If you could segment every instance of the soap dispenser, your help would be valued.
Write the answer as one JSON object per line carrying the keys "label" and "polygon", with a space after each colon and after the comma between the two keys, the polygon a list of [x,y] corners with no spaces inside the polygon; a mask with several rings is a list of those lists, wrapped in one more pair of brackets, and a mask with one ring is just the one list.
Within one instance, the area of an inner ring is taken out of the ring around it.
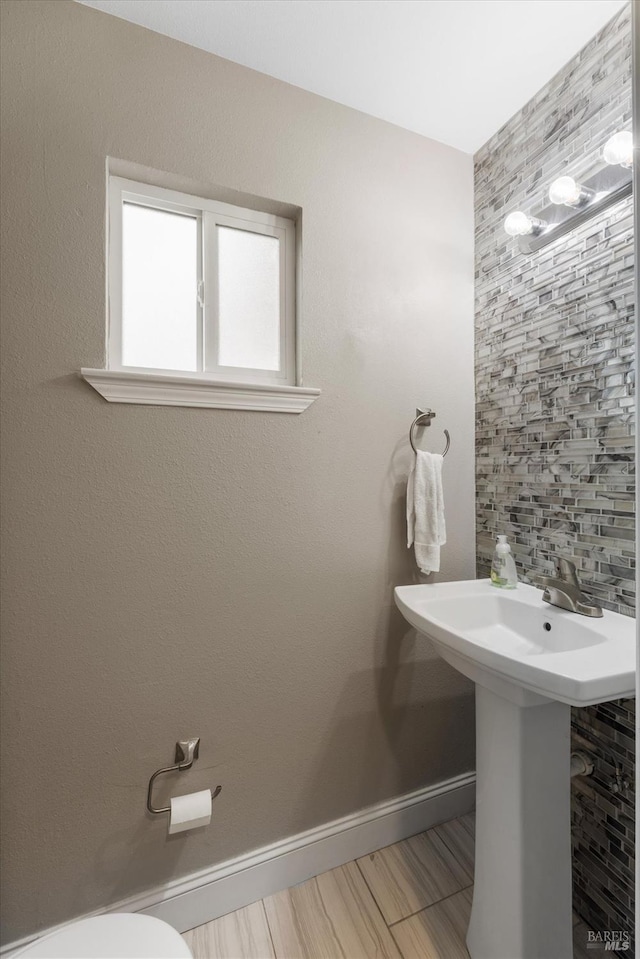
{"label": "soap dispenser", "polygon": [[502,534],[497,536],[497,541],[491,565],[491,584],[496,587],[510,589],[516,588],[518,583],[516,568],[510,546],[507,541],[507,536]]}

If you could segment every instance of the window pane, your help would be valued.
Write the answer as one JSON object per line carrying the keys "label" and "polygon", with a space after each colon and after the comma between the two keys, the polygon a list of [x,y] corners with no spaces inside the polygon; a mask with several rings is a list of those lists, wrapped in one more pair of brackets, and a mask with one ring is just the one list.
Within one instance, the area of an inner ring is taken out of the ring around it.
{"label": "window pane", "polygon": [[188,371],[196,371],[198,367],[198,331],[199,315],[197,298],[198,222],[196,218],[128,203],[123,203],[123,302],[122,365]]}
{"label": "window pane", "polygon": [[226,366],[278,371],[280,367],[279,242],[278,238],[226,227],[217,226],[219,281],[219,364]]}

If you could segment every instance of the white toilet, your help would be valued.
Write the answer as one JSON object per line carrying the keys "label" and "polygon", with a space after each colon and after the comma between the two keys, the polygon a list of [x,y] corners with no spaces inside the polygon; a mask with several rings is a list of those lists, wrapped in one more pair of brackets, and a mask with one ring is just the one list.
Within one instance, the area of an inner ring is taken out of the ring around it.
{"label": "white toilet", "polygon": [[184,939],[173,927],[159,919],[135,913],[115,913],[80,920],[42,937],[25,947],[11,954],[10,959],[21,957],[25,959],[192,959],[192,955]]}

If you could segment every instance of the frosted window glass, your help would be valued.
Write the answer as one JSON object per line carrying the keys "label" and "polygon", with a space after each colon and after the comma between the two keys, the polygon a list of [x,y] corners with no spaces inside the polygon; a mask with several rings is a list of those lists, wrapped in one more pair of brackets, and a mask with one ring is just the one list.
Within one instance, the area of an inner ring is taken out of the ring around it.
{"label": "frosted window glass", "polygon": [[123,209],[123,278],[122,365],[188,371],[198,370],[198,307],[197,296],[198,222],[196,218],[124,202]]}
{"label": "frosted window glass", "polygon": [[277,238],[227,227],[217,226],[219,278],[219,364],[225,366],[278,371],[280,367],[280,325],[279,242]]}

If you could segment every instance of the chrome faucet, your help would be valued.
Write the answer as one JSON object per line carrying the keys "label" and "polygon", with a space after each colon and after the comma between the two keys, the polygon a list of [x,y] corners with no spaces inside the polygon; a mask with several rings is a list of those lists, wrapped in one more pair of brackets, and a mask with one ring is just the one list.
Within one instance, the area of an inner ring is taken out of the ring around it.
{"label": "chrome faucet", "polygon": [[556,577],[541,575],[536,578],[537,583],[544,588],[542,600],[557,607],[591,617],[602,617],[603,613],[602,608],[582,591],[578,578],[575,563],[565,558],[559,556],[556,560]]}

